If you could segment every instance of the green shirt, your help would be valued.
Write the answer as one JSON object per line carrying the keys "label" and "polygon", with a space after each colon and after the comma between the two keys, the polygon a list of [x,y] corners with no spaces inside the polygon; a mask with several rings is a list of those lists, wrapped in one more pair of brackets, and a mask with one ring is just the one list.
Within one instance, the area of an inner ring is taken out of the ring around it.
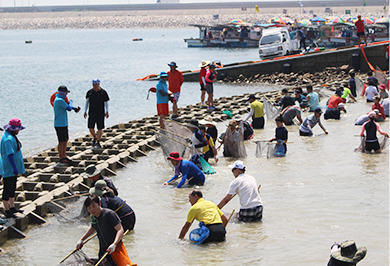
{"label": "green shirt", "polygon": [[254,113],[253,118],[259,118],[264,116],[264,107],[263,103],[262,103],[257,100],[256,100],[251,103],[251,107],[250,108],[254,110]]}
{"label": "green shirt", "polygon": [[343,96],[342,94],[341,98],[346,99],[349,94],[351,94],[351,90],[348,88],[344,87],[343,90]]}

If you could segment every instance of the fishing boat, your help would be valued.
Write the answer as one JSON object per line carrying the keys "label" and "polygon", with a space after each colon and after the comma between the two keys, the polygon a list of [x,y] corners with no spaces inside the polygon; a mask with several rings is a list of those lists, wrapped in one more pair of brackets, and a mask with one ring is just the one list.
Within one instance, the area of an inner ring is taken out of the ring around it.
{"label": "fishing boat", "polygon": [[261,36],[261,28],[248,23],[242,23],[238,24],[229,23],[227,24],[207,25],[191,24],[190,26],[199,27],[199,38],[189,38],[184,40],[187,44],[188,48],[195,47],[220,47],[243,48],[253,48],[258,47],[259,40]]}

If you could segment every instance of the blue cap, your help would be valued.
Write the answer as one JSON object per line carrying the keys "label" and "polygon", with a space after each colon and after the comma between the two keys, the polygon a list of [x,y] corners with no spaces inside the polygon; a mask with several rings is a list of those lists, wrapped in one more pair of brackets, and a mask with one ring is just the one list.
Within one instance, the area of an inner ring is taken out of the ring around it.
{"label": "blue cap", "polygon": [[93,79],[92,81],[92,84],[100,84],[100,80],[96,78],[97,79]]}
{"label": "blue cap", "polygon": [[161,72],[159,76],[158,75],[159,79],[161,77],[168,77],[169,75],[165,72]]}

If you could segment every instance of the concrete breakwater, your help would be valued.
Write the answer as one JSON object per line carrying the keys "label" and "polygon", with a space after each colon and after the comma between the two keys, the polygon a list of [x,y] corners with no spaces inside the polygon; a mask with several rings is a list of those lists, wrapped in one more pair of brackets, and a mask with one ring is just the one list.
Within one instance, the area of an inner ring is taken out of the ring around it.
{"label": "concrete breakwater", "polygon": [[[102,176],[115,176],[118,169],[125,167],[127,163],[137,162],[137,157],[146,156],[148,151],[153,150],[159,145],[153,130],[159,128],[158,117],[154,116],[119,124],[103,130],[102,149],[91,149],[92,136],[87,135],[68,142],[67,154],[74,162],[73,166],[63,166],[58,163],[59,159],[56,148],[51,148],[31,157],[25,158],[26,173],[18,178],[15,200],[16,207],[24,210],[24,214],[15,219],[10,219],[0,233],[0,245],[9,239],[26,237],[22,231],[26,229],[29,224],[41,224],[46,223],[45,217],[50,212],[46,204],[54,199],[70,196],[69,188],[82,191],[89,190],[90,180],[82,175],[86,166],[95,164],[102,169]],[[230,109],[233,115],[242,114],[250,111],[247,102],[248,94],[239,96],[223,97],[215,101],[215,105],[220,109]],[[180,118],[184,123],[194,118],[201,120],[207,113],[207,109],[198,104],[180,108]],[[229,119],[229,116],[219,111],[211,113],[214,121],[219,122]],[[273,100],[276,96],[277,92],[267,92],[267,97]],[[2,204],[0,202],[0,211],[5,212]],[[64,209],[63,205],[57,205],[58,210]],[[0,185],[0,195],[4,186]]]}

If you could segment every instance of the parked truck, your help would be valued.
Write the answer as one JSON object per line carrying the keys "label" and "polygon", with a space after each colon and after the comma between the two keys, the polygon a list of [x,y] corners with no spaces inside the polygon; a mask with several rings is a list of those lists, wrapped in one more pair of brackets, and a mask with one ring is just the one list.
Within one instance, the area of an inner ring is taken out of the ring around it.
{"label": "parked truck", "polygon": [[280,27],[274,28],[263,29],[262,36],[259,42],[259,56],[261,60],[265,59],[292,54],[300,53],[301,51],[299,48],[300,44],[299,43],[299,39],[297,36],[293,39],[290,38],[290,33],[286,27]]}

